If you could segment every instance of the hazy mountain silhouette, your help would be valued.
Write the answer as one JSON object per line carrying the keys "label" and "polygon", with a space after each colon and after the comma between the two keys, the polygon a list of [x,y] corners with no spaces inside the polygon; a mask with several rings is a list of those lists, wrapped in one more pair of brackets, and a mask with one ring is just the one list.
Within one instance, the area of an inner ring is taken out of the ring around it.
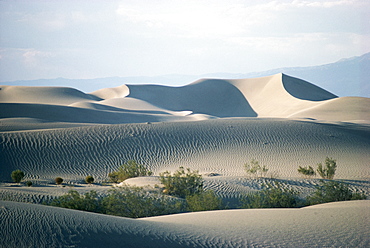
{"label": "hazy mountain silhouette", "polygon": [[293,67],[279,68],[267,71],[243,73],[214,73],[199,75],[186,75],[176,74],[148,77],[113,77],[90,79],[68,79],[64,78],[29,80],[23,80],[8,82],[3,82],[0,84],[11,85],[38,86],[66,86],[76,88],[86,92],[91,92],[102,88],[115,87],[124,84],[155,84],[177,86],[183,86],[201,78],[211,78],[234,79],[251,78],[274,75],[278,73],[282,73],[305,80],[331,92],[339,97],[344,96],[355,96],[370,97],[370,52],[361,56],[343,59],[333,63],[315,66],[303,67]]}

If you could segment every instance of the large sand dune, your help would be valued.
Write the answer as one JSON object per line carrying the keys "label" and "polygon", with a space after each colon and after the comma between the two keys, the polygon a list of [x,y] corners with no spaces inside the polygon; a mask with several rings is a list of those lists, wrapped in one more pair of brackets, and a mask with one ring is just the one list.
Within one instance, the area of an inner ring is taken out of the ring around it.
{"label": "large sand dune", "polygon": [[[336,101],[336,96],[308,82],[282,74],[272,76],[253,79],[232,80],[210,79],[203,79],[182,87],[174,87],[155,85],[124,85],[114,88],[103,89],[87,94],[71,88],[55,87],[1,86],[0,95],[0,117],[15,126],[24,126],[20,129],[32,129],[34,123],[45,122],[71,123],[79,124],[84,123],[92,123],[107,124],[202,120],[213,118],[236,117],[279,117],[306,118],[336,121],[370,121],[370,117],[367,111],[370,107],[369,98],[340,98]],[[1,130],[6,131],[15,130],[6,128],[10,126],[2,124]],[[29,127],[23,121],[27,118]],[[20,120],[23,125],[18,125]],[[40,128],[48,128],[41,125]]]}
{"label": "large sand dune", "polygon": [[109,216],[72,210],[29,204],[1,201],[0,206],[0,247],[7,247],[161,247],[305,247],[369,247],[370,223],[368,212],[370,206],[368,201],[339,202],[298,209],[260,209],[215,211],[136,219]]}

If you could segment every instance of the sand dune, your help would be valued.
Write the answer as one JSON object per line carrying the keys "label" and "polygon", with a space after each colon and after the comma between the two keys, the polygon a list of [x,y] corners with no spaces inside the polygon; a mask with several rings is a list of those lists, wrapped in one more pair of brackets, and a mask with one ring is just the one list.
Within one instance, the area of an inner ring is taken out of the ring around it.
{"label": "sand dune", "polygon": [[[295,113],[288,117],[293,118],[301,118],[309,116],[312,118],[333,121],[338,120],[338,116],[340,116],[342,121],[357,122],[355,121],[369,120],[370,118],[369,105],[370,107],[370,98],[354,97],[342,97],[326,101],[320,104],[304,110]],[[346,113],[345,115],[342,113]]]}
{"label": "sand dune", "polygon": [[146,165],[156,173],[169,169],[173,170],[181,166],[197,169],[202,173],[214,172],[224,176],[245,176],[243,165],[253,158],[270,167],[270,172],[282,177],[299,177],[297,170],[298,166],[314,166],[329,156],[338,160],[337,178],[349,179],[370,178],[370,159],[367,155],[370,148],[370,127],[356,124],[331,124],[280,119],[244,118],[240,119],[220,119],[197,122],[184,122],[144,124],[98,125],[92,126],[40,131],[6,132],[0,133],[2,151],[0,158],[4,165],[0,180],[7,180],[12,170],[22,169],[32,178],[54,179],[57,175],[69,180],[81,180],[90,173],[99,180],[104,180],[109,172],[128,160],[134,159]]}
{"label": "sand dune", "polygon": [[316,86],[302,80],[282,74],[277,74],[272,76],[253,79],[230,80],[212,79],[203,79],[182,87],[174,87],[155,85],[124,85],[113,88],[102,89],[89,94],[70,88],[56,87],[41,87],[1,86],[0,97],[0,118],[12,118],[16,125],[17,118],[28,118],[31,125],[40,120],[51,122],[112,124],[175,121],[187,121],[229,117],[306,118],[335,121],[351,121],[370,122],[368,111],[370,104],[368,98],[338,98],[334,95]]}
{"label": "sand dune", "polygon": [[108,99],[117,98],[121,98],[126,96],[129,94],[129,90],[127,86],[125,85],[121,85],[123,86],[117,86],[119,87],[100,89],[89,94],[92,96],[94,96],[98,98],[107,100]]}
{"label": "sand dune", "polygon": [[93,246],[100,247],[261,247],[368,247],[370,243],[369,215],[365,214],[370,206],[369,201],[337,202],[299,209],[265,209],[231,210],[192,213],[137,219],[122,218],[53,207],[2,201],[0,205],[0,246],[5,247],[89,247]]}
{"label": "sand dune", "polygon": [[130,91],[130,97],[140,99],[151,103],[156,106],[174,111],[180,111],[189,110],[195,113],[201,113],[213,116],[222,117],[253,117],[257,116],[255,112],[251,108],[248,102],[241,93],[226,80],[212,79],[205,80],[201,80],[183,87],[173,87],[153,85],[129,85]]}
{"label": "sand dune", "polygon": [[76,89],[64,87],[38,87],[16,86],[1,86],[0,97],[0,103],[31,103],[42,104],[63,105],[67,105],[76,102],[80,101],[93,100],[99,100],[99,98],[95,96],[84,93]]}
{"label": "sand dune", "polygon": [[[282,74],[267,77],[235,80],[203,79],[182,87],[171,87],[155,85],[126,85],[99,90],[88,94],[71,88],[51,87],[0,86],[0,199],[36,203],[64,194],[71,188],[83,193],[92,189],[104,194],[110,187],[96,185],[91,187],[81,185],[85,176],[92,175],[97,182],[107,181],[107,174],[129,160],[134,159],[154,172],[154,176],[129,179],[124,183],[141,186],[158,184],[158,174],[166,170],[174,171],[182,166],[197,170],[203,175],[206,189],[213,189],[217,195],[230,202],[249,192],[261,189],[262,184],[274,180],[282,181],[285,187],[299,190],[303,195],[310,194],[319,183],[319,179],[302,179],[297,171],[298,166],[315,166],[328,156],[337,160],[336,179],[344,180],[353,189],[370,196],[370,99],[358,97],[337,97],[329,92],[302,80]],[[368,217],[369,201],[334,203],[300,209],[233,210],[184,214],[140,219],[136,220],[37,205],[2,201],[0,207],[0,247],[92,247],[174,247],[366,247],[370,245]],[[252,179],[247,177],[243,165],[254,158],[269,169],[266,179]],[[11,171],[20,169],[26,173],[25,180],[30,180],[36,185],[32,188],[18,187],[9,183]],[[50,184],[60,175],[71,187],[58,187]]]}
{"label": "sand dune", "polygon": [[[297,112],[317,105],[326,100],[335,98],[336,96],[320,88],[302,80],[290,77],[283,74],[278,74],[273,76],[252,79],[232,80],[231,83],[240,90],[251,105],[252,108],[257,112],[259,117],[287,117]],[[315,118],[308,115],[304,118]],[[338,116],[336,120],[340,120],[342,116]],[[340,114],[347,114],[344,112]]]}

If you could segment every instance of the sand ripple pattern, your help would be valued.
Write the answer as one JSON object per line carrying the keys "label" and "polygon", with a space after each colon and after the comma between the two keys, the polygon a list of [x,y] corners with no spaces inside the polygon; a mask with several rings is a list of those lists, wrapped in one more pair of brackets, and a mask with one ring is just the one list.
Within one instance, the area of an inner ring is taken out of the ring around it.
{"label": "sand ripple pattern", "polygon": [[136,219],[131,219],[39,205],[0,201],[0,247],[91,247],[91,243],[96,247],[261,247],[368,247],[370,243],[368,238],[370,234],[368,215],[364,214],[369,207],[369,201],[337,202],[299,209],[261,209],[227,210],[191,213]]}
{"label": "sand ripple pattern", "polygon": [[98,181],[106,180],[108,173],[132,158],[149,167],[155,174],[167,170],[174,170],[181,166],[197,169],[202,173],[214,172],[224,176],[245,176],[243,165],[254,158],[269,167],[269,173],[277,177],[299,177],[297,170],[298,166],[314,166],[328,156],[337,159],[338,163],[336,178],[351,179],[370,177],[370,158],[368,154],[370,150],[370,127],[353,124],[331,124],[281,119],[240,119],[221,119],[193,122],[141,124],[101,125],[39,131],[0,132],[0,150],[1,172],[0,180],[7,181],[12,170],[20,169],[26,172],[28,179],[52,181],[55,177],[60,176],[70,181],[81,181],[87,175],[93,175]]}

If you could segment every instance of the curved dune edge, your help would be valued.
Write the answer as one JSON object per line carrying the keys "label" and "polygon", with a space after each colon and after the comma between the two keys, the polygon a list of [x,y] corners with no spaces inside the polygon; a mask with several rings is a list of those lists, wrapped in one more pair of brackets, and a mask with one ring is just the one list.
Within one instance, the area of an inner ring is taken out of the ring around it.
{"label": "curved dune edge", "polygon": [[255,247],[259,246],[282,247],[369,247],[370,223],[368,212],[370,205],[370,200],[359,201],[331,203],[299,209],[257,209],[227,210],[181,214],[137,219],[131,219],[39,205],[1,201],[0,206],[0,243],[1,247],[89,247],[93,246],[98,247]]}

